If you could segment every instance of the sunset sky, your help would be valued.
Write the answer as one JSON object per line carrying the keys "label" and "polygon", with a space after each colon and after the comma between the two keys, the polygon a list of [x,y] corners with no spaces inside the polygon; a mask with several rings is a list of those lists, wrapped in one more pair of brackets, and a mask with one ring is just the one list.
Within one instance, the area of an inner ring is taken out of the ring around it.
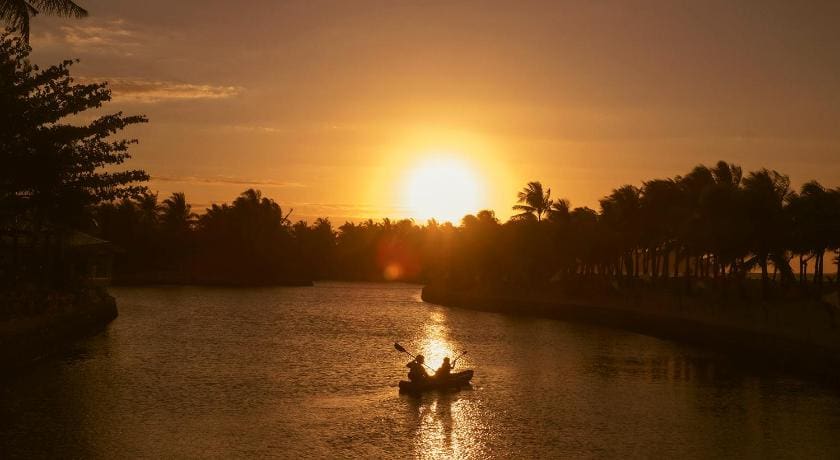
{"label": "sunset sky", "polygon": [[82,59],[73,72],[79,78],[110,81],[115,97],[108,110],[147,114],[151,123],[128,131],[141,140],[130,165],[146,169],[153,178],[149,187],[163,195],[183,190],[200,211],[211,203],[229,201],[247,187],[258,187],[301,220],[325,215],[338,223],[370,217],[429,217],[409,208],[406,196],[435,161],[458,165],[452,177],[467,174],[477,196],[459,206],[490,208],[506,219],[518,189],[530,180],[539,180],[576,206],[597,206],[597,199],[622,184],[685,173],[694,165],[725,159],[749,169],[764,166],[790,174],[794,187],[811,178],[840,187],[840,2],[755,2],[507,1],[356,1],[78,0],[92,15],[82,20],[38,16],[32,21],[34,61],[45,65],[70,57]]}

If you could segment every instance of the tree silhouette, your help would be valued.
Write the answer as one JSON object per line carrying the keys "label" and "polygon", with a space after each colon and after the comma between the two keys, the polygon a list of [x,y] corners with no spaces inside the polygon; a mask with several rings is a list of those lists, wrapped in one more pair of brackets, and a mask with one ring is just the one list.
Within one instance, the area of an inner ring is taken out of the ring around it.
{"label": "tree silhouette", "polygon": [[22,38],[28,43],[30,35],[30,18],[42,12],[49,14],[68,17],[82,18],[87,16],[88,12],[77,4],[70,0],[0,0],[0,18],[9,24],[12,28],[20,30]]}
{"label": "tree silhouette", "polygon": [[109,140],[110,136],[129,125],[146,121],[144,116],[124,116],[120,113],[99,116],[87,124],[73,124],[84,117],[68,118],[102,106],[111,97],[106,83],[74,84],[70,74],[71,60],[41,70],[30,63],[29,56],[31,49],[22,38],[8,33],[0,34],[0,207],[0,233],[12,235],[25,234],[31,247],[37,248],[31,256],[12,264],[8,270],[18,274],[31,273],[39,284],[53,284],[61,288],[75,281],[71,262],[66,260],[65,241],[72,228],[84,228],[90,225],[90,207],[104,201],[137,196],[146,189],[138,183],[149,179],[142,170],[120,170],[115,167],[129,158],[129,147],[135,140]]}
{"label": "tree silhouette", "polygon": [[566,199],[559,199],[553,201],[547,213],[550,220],[557,223],[566,224],[569,222],[570,216],[570,202]]}
{"label": "tree silhouette", "polygon": [[626,274],[633,277],[637,276],[639,272],[640,261],[636,252],[640,246],[641,238],[641,212],[640,189],[630,185],[626,185],[614,190],[609,196],[600,199],[601,211],[601,218],[608,230],[612,232],[612,236],[616,239],[622,255],[623,266]]}
{"label": "tree silhouette", "polygon": [[267,284],[305,281],[306,274],[301,272],[299,264],[300,257],[298,248],[294,243],[288,217],[274,200],[263,196],[259,190],[249,189],[236,198],[232,204],[213,205],[198,220],[195,274],[200,281],[239,284]]}
{"label": "tree silhouette", "polygon": [[[246,190],[230,204],[213,205],[194,224],[184,194],[174,194],[158,206],[155,195],[147,194],[99,206],[96,216],[105,237],[127,247],[123,269],[181,270],[202,282],[282,283],[312,279],[431,281],[458,288],[563,288],[563,292],[605,293],[625,289],[662,288],[685,295],[727,295],[732,285],[746,299],[760,286],[752,277],[753,269],[760,269],[762,297],[818,294],[825,279],[823,259],[840,245],[840,189],[828,189],[815,182],[805,184],[799,194],[790,192],[786,175],[764,169],[743,175],[740,167],[720,161],[711,168],[700,164],[683,176],[646,180],[640,186],[622,185],[600,200],[601,212],[585,207],[572,208],[568,200],[553,200],[538,182],[531,182],[518,196],[520,214],[503,223],[488,209],[464,216],[459,226],[430,221],[423,227],[410,220],[348,222],[335,229],[327,219],[291,224],[279,205],[256,190]],[[814,279],[806,277],[802,266],[799,290],[789,264],[793,254],[814,262]],[[175,237],[174,228],[181,229],[182,240]]]}
{"label": "tree silhouette", "polygon": [[832,210],[829,231],[830,235],[829,240],[829,246],[834,250],[836,267],[835,278],[835,283],[840,287],[840,187],[830,190],[831,200],[831,208]]}
{"label": "tree silhouette", "polygon": [[328,218],[318,218],[311,227],[304,221],[300,221],[293,225],[292,230],[296,241],[301,251],[306,257],[303,262],[306,266],[305,271],[315,279],[324,279],[334,275],[335,271],[336,243],[336,232]]}
{"label": "tree silhouette", "polygon": [[807,273],[807,261],[814,259],[814,281],[817,286],[817,292],[822,288],[824,271],[824,255],[829,248],[835,247],[835,236],[839,225],[840,208],[833,194],[816,181],[812,181],[803,185],[799,194],[791,194],[788,198],[787,212],[791,221],[791,249],[799,255],[800,284],[805,284]]}
{"label": "tree silhouette", "polygon": [[140,221],[146,225],[153,227],[157,226],[159,219],[158,213],[162,209],[158,201],[158,197],[157,193],[145,192],[136,197],[136,205],[138,209]]}
{"label": "tree silhouette", "polygon": [[764,169],[755,172],[751,172],[743,181],[744,202],[743,211],[749,222],[748,238],[750,251],[754,256],[752,261],[761,268],[762,292],[765,298],[768,294],[768,260],[771,256],[778,257],[784,252],[784,247],[788,241],[789,223],[784,208],[784,204],[790,197],[790,181],[788,177],[777,172]]}
{"label": "tree silhouette", "polygon": [[648,262],[650,266],[650,273],[653,278],[661,277],[667,277],[669,273],[669,259],[671,252],[675,250],[678,224],[681,218],[680,197],[678,184],[673,179],[658,179],[645,182],[640,192],[639,205],[639,210],[641,221],[641,244],[645,252],[645,262],[643,266],[643,271],[648,274]]}
{"label": "tree silhouette", "polygon": [[542,184],[537,181],[531,181],[518,193],[517,200],[518,204],[513,206],[513,210],[522,212],[515,217],[522,218],[528,218],[532,216],[536,217],[537,221],[541,220],[543,214],[547,213],[551,209],[552,201],[550,198],[551,191],[548,189],[544,190]]}
{"label": "tree silhouette", "polygon": [[109,141],[108,137],[129,125],[146,122],[144,116],[123,116],[121,112],[100,116],[86,125],[74,125],[64,121],[66,117],[99,107],[112,98],[106,83],[74,84],[70,76],[71,60],[40,70],[29,62],[30,48],[19,38],[5,34],[0,37],[0,162],[0,193],[19,215],[29,213],[36,219],[54,224],[78,225],[79,219],[86,215],[85,208],[101,201],[138,195],[145,189],[137,183],[148,179],[148,174],[139,170],[115,171],[101,169],[121,164],[130,157],[128,149],[136,140]]}
{"label": "tree silhouette", "polygon": [[713,276],[717,277],[728,268],[732,272],[734,264],[748,253],[747,231],[748,225],[743,208],[743,194],[741,189],[742,175],[741,168],[722,161],[710,169],[714,182],[707,184],[697,200],[697,219],[704,234],[703,248],[712,255],[711,261]]}
{"label": "tree silhouette", "polygon": [[196,214],[191,211],[191,205],[187,203],[184,192],[176,192],[163,201],[161,221],[165,230],[170,232],[183,234],[190,231],[195,222]]}
{"label": "tree silhouette", "polygon": [[[575,275],[590,276],[597,272],[604,273],[608,270],[606,265],[613,261],[607,261],[603,256],[608,247],[606,241],[607,237],[598,214],[595,210],[587,207],[577,207],[570,212],[570,236],[568,248],[575,261],[575,266],[571,273]],[[615,272],[616,267],[609,271]]]}

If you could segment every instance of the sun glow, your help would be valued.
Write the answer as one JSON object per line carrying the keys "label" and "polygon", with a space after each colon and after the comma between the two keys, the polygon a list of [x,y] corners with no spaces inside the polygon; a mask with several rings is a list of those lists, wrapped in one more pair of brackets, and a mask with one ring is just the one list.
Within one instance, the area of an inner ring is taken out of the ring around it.
{"label": "sun glow", "polygon": [[425,159],[410,171],[405,181],[404,203],[412,217],[419,220],[436,219],[440,221],[449,221],[457,224],[464,215],[478,211],[482,207],[483,193],[480,181],[472,168],[466,163],[456,158],[448,157],[434,157]]}

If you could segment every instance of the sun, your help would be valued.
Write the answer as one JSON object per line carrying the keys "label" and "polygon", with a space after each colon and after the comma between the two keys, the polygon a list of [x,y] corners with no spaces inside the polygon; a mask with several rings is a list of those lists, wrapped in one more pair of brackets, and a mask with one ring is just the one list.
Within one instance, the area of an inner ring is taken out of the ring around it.
{"label": "sun", "polygon": [[409,171],[404,183],[404,204],[413,218],[421,220],[435,219],[439,221],[459,222],[464,215],[476,212],[480,209],[482,201],[482,187],[475,170],[462,160],[452,157],[432,157],[423,160]]}

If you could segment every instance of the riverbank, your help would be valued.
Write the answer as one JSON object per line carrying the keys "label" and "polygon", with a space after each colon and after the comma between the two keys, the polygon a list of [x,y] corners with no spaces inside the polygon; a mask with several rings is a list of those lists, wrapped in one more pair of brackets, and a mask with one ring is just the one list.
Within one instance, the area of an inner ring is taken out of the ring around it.
{"label": "riverbank", "polygon": [[424,301],[455,307],[520,316],[531,316],[571,321],[581,321],[638,332],[644,334],[713,348],[733,357],[745,358],[753,363],[817,375],[840,383],[840,311],[829,301],[811,300],[772,302],[723,300],[711,301],[707,298],[695,298],[641,290],[582,296],[569,295],[560,288],[526,289],[517,290],[494,288],[450,289],[432,284],[423,288],[422,297]]}
{"label": "riverbank", "polygon": [[307,277],[276,277],[272,279],[261,279],[257,280],[248,278],[225,275],[214,276],[193,274],[174,271],[153,271],[136,273],[115,275],[111,284],[125,286],[160,285],[186,285],[232,287],[250,287],[283,286],[294,287],[313,286],[313,281]]}
{"label": "riverbank", "polygon": [[73,341],[99,333],[118,316],[116,300],[103,289],[88,289],[80,292],[60,294],[53,293],[33,301],[31,297],[20,293],[3,296],[5,311],[14,313],[0,320],[0,366],[6,373],[11,369],[24,367],[37,360],[61,350]]}

